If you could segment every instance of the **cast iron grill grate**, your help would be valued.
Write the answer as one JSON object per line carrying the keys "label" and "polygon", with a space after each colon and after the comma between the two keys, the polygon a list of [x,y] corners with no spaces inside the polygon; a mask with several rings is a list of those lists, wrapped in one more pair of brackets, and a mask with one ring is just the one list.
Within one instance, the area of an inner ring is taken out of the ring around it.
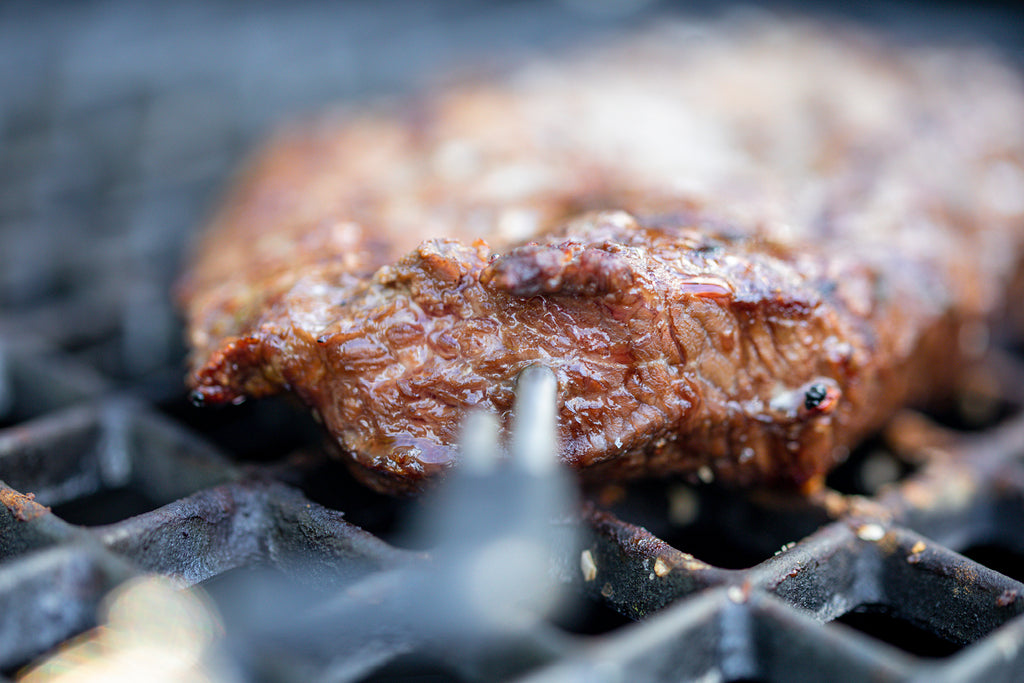
{"label": "cast iron grill grate", "polygon": [[[217,413],[197,412],[183,402],[180,327],[166,299],[187,233],[241,155],[273,120],[338,99],[410,86],[419,75],[500,44],[512,51],[606,30],[617,20],[579,14],[574,4],[500,3],[484,8],[453,2],[408,3],[384,16],[371,5],[266,4],[240,22],[228,3],[186,3],[150,14],[127,2],[0,8],[0,501],[0,674],[7,676],[99,623],[104,597],[148,572],[171,576],[183,585],[200,584],[219,606],[226,633],[217,646],[244,679],[344,681],[426,679],[794,681],[1018,681],[1024,657],[1024,425],[1016,360],[1007,360],[998,374],[1006,379],[981,428],[953,430],[908,413],[831,478],[827,489],[808,498],[722,491],[712,483],[650,482],[585,490],[580,508],[551,528],[561,553],[551,575],[575,600],[525,629],[460,617],[469,587],[453,570],[481,560],[488,538],[440,549],[430,533],[408,531],[409,520],[431,525],[430,503],[386,500],[355,485],[340,465],[318,458],[314,428],[283,404],[260,404]],[[494,521],[495,499],[526,510],[526,489],[510,486],[489,496],[455,490],[452,502]],[[1019,38],[991,14],[980,28],[1019,53]],[[430,595],[425,614],[407,614],[400,601]],[[485,585],[522,589],[510,577],[491,576]],[[459,616],[440,624],[423,622],[436,611]],[[410,54],[433,55],[411,69]]]}
{"label": "cast iron grill grate", "polygon": [[[592,492],[573,523],[584,529],[561,576],[589,600],[580,613],[538,624],[531,640],[507,644],[515,673],[554,681],[566,676],[612,680],[621,675],[653,680],[721,675],[723,680],[794,680],[822,676],[837,680],[910,680],[924,676],[955,680],[1013,680],[1024,656],[1024,584],[984,564],[986,560],[1007,572],[1020,572],[1020,518],[1024,511],[1024,420],[1013,416],[988,431],[956,435],[934,428],[913,440],[931,453],[913,475],[888,485],[872,499],[827,490],[813,497],[743,496],[677,482],[638,485]],[[278,586],[253,580],[261,566],[314,583],[316,601],[341,587],[378,580],[389,590],[395,571],[419,572],[423,554],[396,548],[306,497],[301,489],[309,476],[322,482],[333,465],[295,458],[284,464],[238,467],[187,429],[138,402],[96,391],[90,379],[79,387],[85,401],[19,421],[0,433],[0,465],[6,485],[0,491],[0,552],[4,553],[0,580],[0,665],[8,672],[95,623],[99,602],[109,590],[144,571],[173,575],[186,585],[205,582],[213,595]],[[361,680],[368,665],[385,664],[382,674],[432,670],[423,661],[405,656],[424,644],[416,634],[391,634],[395,639],[340,680]],[[669,527],[700,527],[743,551],[709,563],[683,533],[674,546],[624,518]],[[457,658],[434,666],[469,676],[493,671],[475,662],[464,670]],[[309,596],[298,596],[288,609],[321,621]],[[305,664],[325,671],[338,664],[315,647]],[[14,351],[7,351],[8,366],[32,367]],[[33,412],[15,392],[11,405],[27,414]],[[643,509],[661,495],[669,511]],[[643,620],[632,625],[615,613]],[[980,563],[954,551],[974,552]],[[747,569],[714,566],[747,563]],[[921,424],[903,424],[904,434]]]}

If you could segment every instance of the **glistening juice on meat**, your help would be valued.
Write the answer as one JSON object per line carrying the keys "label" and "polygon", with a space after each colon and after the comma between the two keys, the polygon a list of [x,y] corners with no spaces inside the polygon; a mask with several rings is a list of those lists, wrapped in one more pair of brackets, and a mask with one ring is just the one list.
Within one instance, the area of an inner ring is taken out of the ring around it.
{"label": "glistening juice on meat", "polygon": [[247,168],[210,226],[179,291],[189,320],[194,397],[210,405],[290,391],[316,411],[337,446],[363,480],[382,490],[413,490],[457,461],[458,428],[469,411],[486,409],[507,421],[517,374],[534,363],[550,367],[558,379],[560,446],[563,460],[597,478],[708,471],[728,483],[799,485],[820,477],[901,406],[949,391],[961,370],[985,352],[969,332],[990,323],[1007,306],[1024,240],[1024,90],[1016,73],[978,50],[897,46],[851,29],[793,23],[667,25],[633,38],[529,64],[502,79],[458,85],[397,103],[342,110],[282,132]]}

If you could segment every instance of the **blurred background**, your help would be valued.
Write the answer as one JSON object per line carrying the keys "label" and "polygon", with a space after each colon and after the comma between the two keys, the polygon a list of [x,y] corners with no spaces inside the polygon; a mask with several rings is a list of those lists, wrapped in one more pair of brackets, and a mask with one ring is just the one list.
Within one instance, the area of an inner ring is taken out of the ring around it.
{"label": "blurred background", "polygon": [[0,334],[36,335],[96,366],[104,374],[163,399],[181,394],[184,360],[180,323],[168,296],[191,236],[202,223],[236,166],[276,124],[333,103],[413,90],[454,71],[499,70],[538,50],[554,50],[570,42],[589,41],[669,16],[755,12],[835,14],[878,26],[912,40],[982,41],[995,45],[1020,61],[1022,12],[1011,5],[964,3],[773,3],[757,5],[713,2],[676,3],[654,0],[560,0],[327,2],[196,0],[172,3],[98,0],[81,2],[0,3]]}

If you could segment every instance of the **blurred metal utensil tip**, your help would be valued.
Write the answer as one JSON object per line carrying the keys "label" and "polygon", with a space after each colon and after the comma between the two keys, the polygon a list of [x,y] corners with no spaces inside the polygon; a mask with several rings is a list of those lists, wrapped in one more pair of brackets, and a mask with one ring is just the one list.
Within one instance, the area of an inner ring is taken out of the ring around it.
{"label": "blurred metal utensil tip", "polygon": [[[558,574],[576,547],[575,526],[566,522],[579,505],[571,477],[557,464],[556,379],[549,369],[533,365],[520,374],[507,447],[500,443],[498,422],[492,414],[474,413],[463,426],[462,462],[444,483],[429,494],[407,527],[413,547],[428,547],[408,562],[325,593],[311,567],[309,576],[251,571],[228,599],[215,603],[199,587],[179,592],[165,579],[150,577],[131,583],[111,596],[102,625],[72,643],[29,673],[26,680],[133,680],[159,662],[165,680],[237,681],[274,679],[274,671],[287,671],[290,680],[303,670],[318,676],[350,678],[353,666],[370,668],[397,653],[429,652],[433,658],[457,651],[450,664],[470,676],[488,678],[510,676],[552,659],[565,649],[565,636],[542,621],[562,604],[565,583]],[[225,638],[222,620],[235,621],[244,612],[246,624],[232,623]]]}
{"label": "blurred metal utensil tip", "polygon": [[[545,625],[543,619],[562,604],[564,583],[556,568],[566,566],[576,546],[575,526],[563,523],[579,508],[574,483],[558,463],[556,427],[556,380],[550,369],[532,365],[518,379],[508,446],[502,447],[495,417],[481,412],[470,416],[463,428],[461,463],[442,484],[426,496],[415,518],[407,521],[408,546],[430,548],[414,561],[351,584],[339,592],[320,597],[300,621],[293,616],[309,594],[295,602],[275,600],[285,613],[268,612],[264,621],[226,643],[241,668],[240,679],[279,667],[293,673],[314,659],[341,677],[349,677],[359,661],[370,667],[376,659],[366,653],[378,651],[382,658],[401,652],[430,652],[434,658],[456,653],[449,664],[470,676],[490,679],[514,674],[556,656],[566,636]],[[278,577],[265,590],[289,590]]]}

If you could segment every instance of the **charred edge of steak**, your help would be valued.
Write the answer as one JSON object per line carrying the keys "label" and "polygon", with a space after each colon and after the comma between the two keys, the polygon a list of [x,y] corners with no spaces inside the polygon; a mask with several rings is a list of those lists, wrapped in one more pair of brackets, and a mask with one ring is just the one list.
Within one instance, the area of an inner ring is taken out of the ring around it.
{"label": "charred edge of steak", "polygon": [[657,471],[691,473],[705,464],[727,481],[800,484],[824,471],[836,459],[835,434],[861,433],[880,419],[860,390],[845,401],[844,386],[864,373],[843,353],[804,351],[789,337],[804,328],[804,342],[817,346],[833,333],[855,334],[843,325],[854,316],[835,299],[838,287],[794,273],[794,264],[821,269],[822,255],[812,259],[751,238],[708,234],[688,225],[643,226],[619,211],[583,216],[563,232],[493,258],[483,243],[470,247],[451,240],[430,240],[346,298],[337,308],[337,320],[315,334],[300,327],[262,326],[258,335],[228,341],[193,377],[197,395],[210,404],[263,395],[290,387],[319,412],[355,471],[374,488],[412,490],[456,460],[457,424],[469,409],[485,407],[507,417],[516,372],[533,361],[551,366],[559,381],[563,456],[574,465],[628,477]]}

